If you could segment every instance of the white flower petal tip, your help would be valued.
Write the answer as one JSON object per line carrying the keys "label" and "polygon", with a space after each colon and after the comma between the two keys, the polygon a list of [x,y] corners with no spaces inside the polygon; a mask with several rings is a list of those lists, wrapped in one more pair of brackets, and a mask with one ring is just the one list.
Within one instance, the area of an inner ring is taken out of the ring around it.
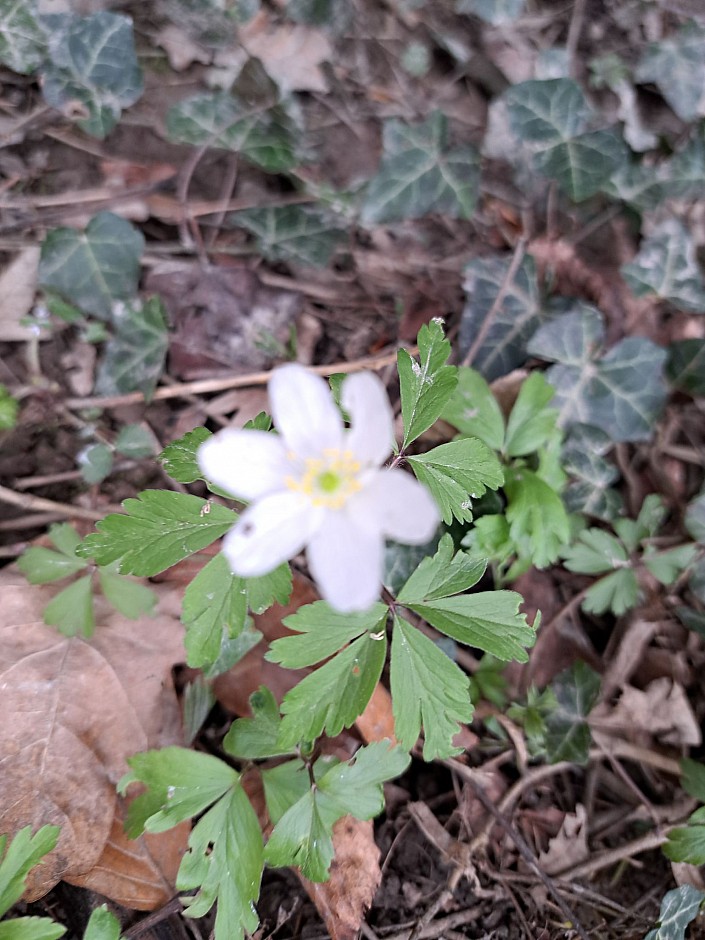
{"label": "white flower petal tip", "polygon": [[351,417],[351,428],[346,437],[346,445],[361,461],[378,467],[391,453],[394,441],[394,423],[393,414],[385,388],[381,380],[372,373],[363,372],[348,376],[343,382],[341,390],[341,402],[344,409]]}
{"label": "white flower petal tip", "polygon": [[324,379],[295,364],[286,364],[275,369],[269,383],[269,393],[274,422],[288,449],[301,457],[312,457],[327,449],[340,449],[343,433],[342,417],[332,398],[329,386]]}
{"label": "white flower petal tip", "polygon": [[335,609],[344,613],[369,609],[379,598],[382,584],[384,541],[379,533],[361,527],[344,512],[329,515],[320,531],[311,539],[307,551],[309,567],[323,597]]}
{"label": "white flower petal tip", "polygon": [[351,500],[350,512],[355,512],[363,519],[375,520],[383,536],[407,544],[424,544],[432,538],[441,520],[440,511],[428,489],[406,472],[398,469],[378,470],[364,489]]}
{"label": "white flower petal tip", "polygon": [[226,429],[217,433],[200,445],[197,454],[197,462],[206,479],[239,498],[251,500],[282,489],[289,466],[283,444],[277,436],[262,431]]}

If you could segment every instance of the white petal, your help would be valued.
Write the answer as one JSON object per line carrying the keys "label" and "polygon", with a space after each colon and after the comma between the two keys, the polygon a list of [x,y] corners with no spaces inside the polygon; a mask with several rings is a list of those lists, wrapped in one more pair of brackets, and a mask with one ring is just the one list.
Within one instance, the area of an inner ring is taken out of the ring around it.
{"label": "white petal", "polygon": [[329,512],[319,531],[310,541],[307,551],[309,567],[322,596],[337,610],[344,612],[367,609],[379,598],[382,579],[384,542],[380,533],[359,526],[345,512]]}
{"label": "white petal", "polygon": [[285,476],[291,472],[291,464],[286,458],[284,445],[278,436],[263,431],[226,429],[215,434],[200,446],[197,453],[198,464],[207,479],[228,492],[245,500],[250,500],[283,489]]}
{"label": "white petal", "polygon": [[322,522],[323,511],[312,506],[309,499],[299,493],[285,492],[265,497],[246,510],[232,530],[225,536],[222,549],[233,572],[244,577],[258,576],[267,573],[283,562],[299,553]]}
{"label": "white petal", "polygon": [[378,470],[366,484],[363,490],[353,496],[348,503],[348,511],[359,516],[365,525],[377,525],[384,536],[406,544],[423,544],[431,539],[440,521],[440,512],[428,489],[403,470]]}
{"label": "white petal", "polygon": [[394,440],[393,414],[384,385],[378,377],[369,371],[348,376],[342,384],[341,399],[344,410],[348,412],[351,418],[351,430],[347,433],[345,446],[351,450],[363,463],[379,466],[391,453]]}
{"label": "white petal", "polygon": [[269,393],[274,422],[289,450],[301,458],[317,457],[326,449],[339,449],[342,441],[343,423],[340,413],[333,400],[329,386],[325,380],[296,364],[288,364],[275,369],[269,384]]}

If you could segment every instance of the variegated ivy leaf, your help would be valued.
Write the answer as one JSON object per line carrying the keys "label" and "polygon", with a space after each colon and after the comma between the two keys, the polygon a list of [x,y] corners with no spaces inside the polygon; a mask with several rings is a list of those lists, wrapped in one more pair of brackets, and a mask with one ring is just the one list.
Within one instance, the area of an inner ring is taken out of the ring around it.
{"label": "variegated ivy leaf", "polygon": [[697,313],[705,313],[705,283],[696,259],[695,244],[686,229],[676,220],[668,219],[652,235],[644,240],[634,261],[621,267],[621,273],[636,296],[656,295],[660,299],[668,301],[681,309]]}
{"label": "variegated ivy leaf", "polygon": [[46,56],[47,37],[39,22],[37,4],[36,0],[0,0],[0,61],[13,71],[25,74],[30,73],[42,64]]}
{"label": "variegated ivy leaf", "polygon": [[304,206],[292,205],[288,206],[274,206],[242,210],[229,216],[228,221],[251,232],[256,238],[259,249],[268,260],[277,261],[282,260],[307,265],[324,267],[330,260],[338,245],[347,240],[345,230],[334,217],[317,209]]}
{"label": "variegated ivy leaf", "polygon": [[675,113],[685,122],[693,121],[705,113],[705,28],[689,23],[670,36],[660,40],[649,47],[639,63],[635,75],[637,81],[645,83],[651,82],[657,85],[663,96]]}

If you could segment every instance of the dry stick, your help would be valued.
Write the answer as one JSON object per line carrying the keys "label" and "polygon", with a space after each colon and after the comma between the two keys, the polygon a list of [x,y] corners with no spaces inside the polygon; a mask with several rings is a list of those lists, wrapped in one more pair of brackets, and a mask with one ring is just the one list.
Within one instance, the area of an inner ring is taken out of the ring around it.
{"label": "dry stick", "polygon": [[477,781],[472,771],[459,761],[451,759],[441,759],[440,763],[457,773],[470,785],[476,796],[488,812],[495,817],[496,821],[514,843],[520,854],[529,867],[533,870],[544,886],[554,899],[563,914],[572,925],[575,931],[582,940],[589,940],[588,936],[578,919],[557,889],[555,883],[540,867],[534,854],[524,838],[508,821],[500,812],[487,794],[485,790]]}
{"label": "dry stick", "polygon": [[575,0],[566,43],[566,48],[570,69],[570,73],[573,78],[578,78],[579,67],[576,58],[576,54],[582,28],[586,4],[586,0]]}
{"label": "dry stick", "polygon": [[91,521],[101,521],[108,512],[123,512],[121,507],[108,506],[102,511],[92,510],[27,494],[19,493],[0,485],[0,501],[8,504],[17,506],[31,512],[40,511],[58,512],[63,517],[72,517],[84,519]]}
{"label": "dry stick", "polygon": [[[204,394],[238,388],[267,384],[274,370],[267,370],[258,372],[221,378],[207,379],[157,388],[149,401],[170,399],[195,394]],[[386,355],[365,357],[351,362],[341,362],[325,365],[309,367],[309,371],[325,376],[337,373],[351,373],[366,369],[378,370],[397,360],[395,351]],[[146,399],[143,392],[134,392],[121,395],[65,399],[64,406],[71,409],[81,409],[97,407],[109,407],[140,403]],[[418,352],[418,347],[410,347],[408,351],[411,356]]]}
{"label": "dry stick", "polygon": [[562,871],[557,875],[558,879],[570,881],[579,878],[588,878],[605,868],[636,855],[659,847],[667,841],[667,835],[670,830],[676,827],[679,823],[674,823],[663,828],[661,832],[651,832],[619,847],[605,851],[589,860]]}
{"label": "dry stick", "polygon": [[518,240],[510,265],[504,277],[494,301],[483,322],[473,342],[461,363],[465,367],[470,366],[477,352],[482,344],[514,278],[523,259],[528,240],[525,235]]}

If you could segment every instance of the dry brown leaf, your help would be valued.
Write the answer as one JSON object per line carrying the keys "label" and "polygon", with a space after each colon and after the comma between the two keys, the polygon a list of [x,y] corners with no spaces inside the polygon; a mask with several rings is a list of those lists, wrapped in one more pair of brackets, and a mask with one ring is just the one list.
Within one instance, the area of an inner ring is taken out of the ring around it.
{"label": "dry brown leaf", "polygon": [[538,861],[540,866],[548,875],[554,875],[586,860],[590,855],[587,840],[587,813],[585,807],[581,804],[577,804],[574,813],[566,813],[560,829],[556,836],[550,839],[547,850],[539,854]]}
{"label": "dry brown leaf", "polygon": [[599,703],[591,713],[590,721],[595,741],[609,751],[611,734],[623,737],[627,740],[648,746],[655,741],[672,746],[698,746],[702,740],[701,730],[683,687],[669,678],[663,677],[653,681],[643,690],[626,685],[616,706],[611,707],[605,703]]}
{"label": "dry brown leaf", "polygon": [[238,38],[249,55],[260,60],[269,76],[277,83],[283,95],[293,91],[327,92],[328,84],[320,66],[332,58],[333,50],[329,39],[325,33],[317,29],[301,25],[285,25],[262,29],[258,23],[241,30]]}
{"label": "dry brown leaf", "polygon": [[33,304],[37,283],[40,247],[30,246],[21,250],[0,274],[0,341],[24,341],[36,337],[36,331],[20,324],[21,319],[28,314]]}
{"label": "dry brown leaf", "polygon": [[[3,600],[0,627],[0,713],[14,717],[0,725],[0,759],[4,791],[13,797],[0,808],[0,832],[13,833],[27,824],[35,828],[48,823],[62,826],[59,842],[40,869],[30,875],[26,897],[36,900],[62,879],[79,882],[125,904],[138,900],[142,909],[150,909],[165,901],[172,892],[169,882],[185,844],[184,832],[165,841],[167,864],[154,861],[160,852],[142,840],[131,846],[114,836],[114,820],[122,815],[122,801],[116,796],[115,785],[127,769],[126,758],[135,752],[181,742],[181,719],[169,672],[173,664],[183,660],[182,629],[178,621],[178,601],[172,586],[155,586],[160,600],[155,617],[131,621],[114,611],[100,597],[96,601],[97,632],[90,642],[80,637],[67,638],[44,624],[41,612],[56,588],[31,586],[13,567],[0,571],[0,590]],[[139,866],[146,863],[151,884],[137,885]],[[164,876],[155,876],[155,865],[160,868]]]}

